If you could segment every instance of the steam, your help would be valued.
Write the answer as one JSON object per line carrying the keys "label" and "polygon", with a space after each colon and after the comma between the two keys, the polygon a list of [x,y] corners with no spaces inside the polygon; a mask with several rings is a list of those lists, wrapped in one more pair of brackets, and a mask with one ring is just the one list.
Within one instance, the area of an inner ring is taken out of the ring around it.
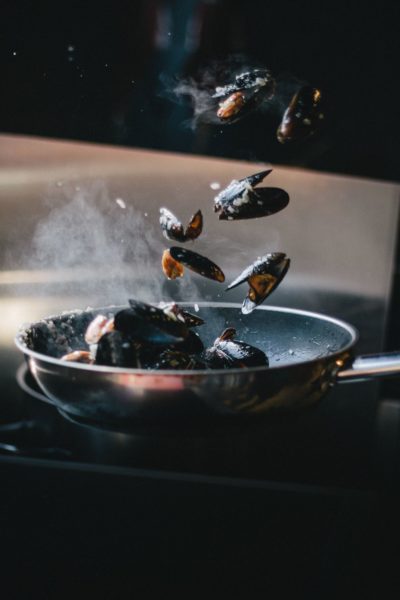
{"label": "steam", "polygon": [[104,183],[97,181],[78,188],[67,186],[52,189],[47,200],[50,210],[46,218],[38,224],[34,233],[31,246],[32,254],[28,264],[31,269],[44,269],[57,275],[52,283],[47,284],[47,293],[54,293],[54,286],[59,294],[77,295],[93,306],[103,306],[111,304],[126,304],[129,297],[149,302],[176,299],[181,296],[190,301],[199,298],[196,286],[188,276],[181,282],[168,282],[161,271],[161,256],[165,247],[158,222],[152,223],[147,214],[136,206],[132,199],[111,197]]}

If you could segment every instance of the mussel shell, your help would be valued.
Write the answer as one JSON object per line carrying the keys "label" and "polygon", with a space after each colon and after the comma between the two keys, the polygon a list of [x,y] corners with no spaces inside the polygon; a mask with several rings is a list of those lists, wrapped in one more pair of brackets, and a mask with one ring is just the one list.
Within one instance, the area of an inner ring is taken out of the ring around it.
{"label": "mussel shell", "polygon": [[249,292],[242,305],[242,314],[249,314],[253,309],[264,301],[278,286],[288,271],[290,264],[290,259],[286,257],[285,253],[276,252],[270,253],[260,258],[242,272],[226,289],[231,290],[247,280],[250,287]]}
{"label": "mussel shell", "polygon": [[242,341],[228,340],[216,341],[213,346],[205,351],[203,357],[208,367],[214,369],[245,368],[259,366],[269,366],[269,362],[267,357],[263,351]]}
{"label": "mussel shell", "polygon": [[239,91],[255,88],[259,89],[262,88],[268,88],[267,91],[270,95],[273,93],[275,86],[274,80],[270,71],[266,69],[253,69],[253,70],[241,73],[235,76],[234,81],[224,86],[217,87],[213,97],[218,98],[226,96]]}
{"label": "mussel shell", "polygon": [[198,357],[189,354],[185,352],[172,349],[167,349],[162,352],[151,366],[152,369],[159,370],[194,370],[205,369],[206,367],[205,363]]}
{"label": "mussel shell", "polygon": [[90,352],[86,350],[76,350],[62,356],[60,359],[69,362],[76,362],[90,364],[94,362],[93,358]]}
{"label": "mussel shell", "polygon": [[216,210],[219,214],[219,220],[240,220],[264,217],[274,214],[284,209],[289,204],[289,196],[287,192],[282,189],[273,187],[260,188],[255,191],[248,191],[244,190],[243,194],[230,201],[219,205]]}
{"label": "mussel shell", "polygon": [[202,318],[187,311],[182,310],[181,313],[183,316],[185,324],[190,328],[195,327],[197,327],[203,325],[205,321]]}
{"label": "mussel shell", "polygon": [[203,228],[203,217],[201,211],[202,210],[198,210],[192,217],[185,231],[185,241],[197,239],[201,233]]}
{"label": "mussel shell", "polygon": [[102,336],[99,341],[97,346],[95,363],[99,365],[103,365],[130,368],[135,368],[138,366],[137,357],[137,349],[132,339],[119,331],[112,331]]}
{"label": "mussel shell", "polygon": [[161,263],[162,269],[164,274],[168,279],[173,280],[177,279],[178,277],[182,277],[184,273],[184,268],[182,264],[172,258],[170,252],[167,248],[163,253]]}
{"label": "mussel shell", "polygon": [[259,88],[247,89],[243,91],[243,100],[239,109],[233,112],[228,117],[219,117],[221,122],[221,123],[230,124],[237,122],[249,114],[254,110],[266,99],[272,95],[270,87],[266,85]]}
{"label": "mussel shell", "polygon": [[184,310],[178,305],[174,302],[164,303],[166,302],[159,302],[159,308],[172,318],[178,319],[185,323],[189,328],[199,326],[204,324],[204,319],[187,311]]}
{"label": "mussel shell", "polygon": [[169,250],[171,257],[193,271],[203,276],[216,281],[221,282],[225,282],[225,276],[221,269],[217,265],[207,258],[199,254],[184,248],[176,247],[171,247]]}
{"label": "mussel shell", "polygon": [[186,241],[186,238],[183,225],[177,218],[168,208],[162,207],[160,210],[160,224],[164,235],[167,239],[175,241],[182,242]]}
{"label": "mussel shell", "polygon": [[186,229],[184,229],[183,225],[169,209],[164,207],[160,209],[160,224],[164,235],[167,239],[180,242],[182,243],[187,241],[196,239],[201,234],[203,225],[203,219],[201,211],[199,210],[192,216]]}
{"label": "mussel shell", "polygon": [[263,181],[273,170],[274,169],[266,169],[268,170],[261,171],[246,177],[239,180],[240,183],[244,183],[242,182],[248,183],[253,187],[254,187]]}
{"label": "mussel shell", "polygon": [[226,205],[231,205],[234,200],[242,196],[247,192],[248,193],[267,176],[272,172],[272,169],[268,169],[248,176],[239,180],[233,180],[222,190],[218,194],[214,199],[215,206],[214,207],[215,213]]}
{"label": "mussel shell", "polygon": [[235,366],[246,367],[269,366],[269,362],[267,357],[263,351],[242,341],[229,340],[225,341],[221,341],[218,345],[219,350],[229,357]]}
{"label": "mussel shell", "polygon": [[135,300],[129,300],[130,308],[123,309],[115,314],[114,321],[115,329],[130,337],[135,340],[160,344],[176,343],[177,341],[181,341],[187,337],[189,330],[185,324],[169,317],[160,309],[154,306]]}
{"label": "mussel shell", "polygon": [[280,143],[303,140],[313,134],[324,117],[321,107],[321,91],[308,85],[299,89],[293,97],[283,116],[277,131],[277,138]]}
{"label": "mussel shell", "polygon": [[172,345],[171,348],[187,353],[192,354],[201,354],[204,350],[204,345],[198,333],[194,332],[193,330],[189,330],[189,333],[186,339],[181,342]]}

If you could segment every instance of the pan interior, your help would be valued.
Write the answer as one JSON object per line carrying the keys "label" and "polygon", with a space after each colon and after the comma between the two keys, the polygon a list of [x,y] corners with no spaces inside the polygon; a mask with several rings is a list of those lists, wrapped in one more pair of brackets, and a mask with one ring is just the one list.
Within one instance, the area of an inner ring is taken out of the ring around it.
{"label": "pan interior", "polygon": [[[197,314],[205,320],[205,324],[197,329],[205,347],[211,345],[217,336],[227,327],[235,327],[237,331],[236,339],[242,340],[261,349],[267,354],[271,366],[279,366],[312,360],[330,355],[351,345],[355,339],[355,333],[352,328],[335,320],[311,313],[271,307],[262,307],[245,316],[240,311],[240,305],[222,305],[199,304]],[[97,313],[112,315],[122,307],[83,311],[78,311],[46,319],[30,327],[22,336],[22,342],[31,350],[57,358],[61,356],[72,349],[87,349],[84,339],[84,334],[88,324]],[[186,309],[195,312],[194,304],[185,304]]]}

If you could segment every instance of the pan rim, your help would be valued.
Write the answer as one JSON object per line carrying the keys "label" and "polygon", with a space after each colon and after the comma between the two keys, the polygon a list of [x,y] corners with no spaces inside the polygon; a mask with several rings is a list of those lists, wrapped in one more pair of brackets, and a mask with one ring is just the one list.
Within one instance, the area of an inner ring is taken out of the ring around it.
{"label": "pan rim", "polygon": [[[341,319],[313,311],[272,305],[259,306],[254,309],[263,311],[294,314],[325,322],[331,323],[347,331],[350,335],[350,341],[342,348],[323,357],[300,361],[288,364],[242,368],[195,370],[162,370],[116,367],[103,365],[93,365],[82,363],[65,361],[36,351],[28,348],[22,339],[28,330],[38,324],[54,319],[91,310],[97,311],[123,308],[127,305],[111,305],[103,307],[89,307],[85,309],[73,309],[54,315],[50,315],[39,320],[23,324],[14,338],[14,342],[17,347],[25,356],[60,367],[69,371],[76,369],[88,373],[97,373],[101,375],[113,374],[117,375],[126,374],[131,375],[167,377],[182,377],[186,379],[204,376],[228,376],[238,374],[242,375],[267,371],[277,371],[297,368],[301,365],[313,365],[317,360],[334,359],[340,357],[354,347],[359,338],[359,332],[354,326]],[[216,308],[241,309],[242,303],[192,301],[177,302],[178,306],[189,307],[195,305],[208,308]]]}

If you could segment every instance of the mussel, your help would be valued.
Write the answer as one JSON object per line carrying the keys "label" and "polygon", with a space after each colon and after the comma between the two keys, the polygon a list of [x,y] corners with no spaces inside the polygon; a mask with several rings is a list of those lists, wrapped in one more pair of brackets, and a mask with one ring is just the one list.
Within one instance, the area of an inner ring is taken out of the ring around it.
{"label": "mussel", "polygon": [[206,364],[202,361],[200,357],[179,350],[168,348],[159,355],[151,367],[156,370],[193,370],[206,369]]}
{"label": "mussel", "polygon": [[217,112],[217,116],[222,120],[231,119],[235,115],[239,113],[244,107],[246,103],[246,99],[245,95],[241,92],[234,92],[226,98],[221,102],[219,104],[219,108]]}
{"label": "mussel", "polygon": [[62,356],[60,359],[69,362],[76,362],[88,364],[93,364],[94,360],[90,352],[85,350],[76,350]]}
{"label": "mussel", "polygon": [[289,199],[288,193],[279,188],[271,187],[266,188],[254,189],[264,178],[272,172],[272,168],[249,176],[239,180],[234,180],[214,198],[214,211],[219,213],[219,220],[234,220],[256,218],[271,215],[281,210],[287,206]]}
{"label": "mussel", "polygon": [[247,314],[251,313],[255,307],[262,303],[278,286],[288,271],[290,264],[290,260],[285,253],[278,252],[274,252],[257,259],[254,263],[245,269],[226,289],[231,290],[247,280],[249,287],[248,294],[243,303],[242,308],[242,313]]}
{"label": "mussel", "polygon": [[233,81],[223,86],[216,87],[212,98],[224,98],[219,104],[217,115],[222,122],[227,123],[232,123],[242,118],[261,104],[264,100],[269,98],[274,94],[275,88],[275,82],[269,70],[265,69],[254,69],[236,75]]}
{"label": "mussel", "polygon": [[169,254],[173,260],[195,272],[207,278],[220,282],[225,282],[225,276],[222,270],[214,263],[209,259],[199,254],[184,248],[176,247],[171,247],[169,250]]}
{"label": "mussel", "polygon": [[294,95],[289,105],[284,114],[277,131],[277,138],[280,143],[303,140],[314,133],[322,119],[324,119],[324,114],[321,109],[322,96],[320,90],[311,86],[307,85],[300,88]]}
{"label": "mussel", "polygon": [[171,255],[169,250],[167,248],[163,253],[161,263],[163,272],[168,279],[173,280],[179,277],[182,277],[184,273],[184,268],[182,264],[174,259]]}
{"label": "mussel", "polygon": [[234,340],[237,331],[233,327],[229,327],[223,331],[221,335],[215,340],[213,346],[209,348],[204,352],[203,357],[208,367],[214,369],[237,368],[242,368],[260,366],[269,366],[268,358],[263,351],[242,341]]}
{"label": "mussel", "polygon": [[186,229],[173,213],[166,208],[160,208],[160,223],[164,236],[168,239],[179,242],[184,242],[196,239],[201,234],[203,226],[203,217],[201,211],[199,210],[192,216]]}
{"label": "mussel", "polygon": [[89,345],[97,344],[100,338],[106,333],[110,332],[114,330],[114,319],[101,314],[98,314],[91,322],[87,328],[84,336],[85,342]]}
{"label": "mussel", "polygon": [[138,347],[131,337],[119,331],[111,331],[102,336],[98,342],[96,352],[95,359],[96,365],[113,366],[128,368],[137,368],[140,364],[138,360]]}
{"label": "mussel", "polygon": [[157,307],[137,300],[129,299],[130,308],[123,309],[115,314],[114,321],[114,326],[116,330],[128,336],[137,341],[141,341],[156,344],[168,344],[182,341],[189,335],[189,330],[185,323],[172,318],[161,309]]}

